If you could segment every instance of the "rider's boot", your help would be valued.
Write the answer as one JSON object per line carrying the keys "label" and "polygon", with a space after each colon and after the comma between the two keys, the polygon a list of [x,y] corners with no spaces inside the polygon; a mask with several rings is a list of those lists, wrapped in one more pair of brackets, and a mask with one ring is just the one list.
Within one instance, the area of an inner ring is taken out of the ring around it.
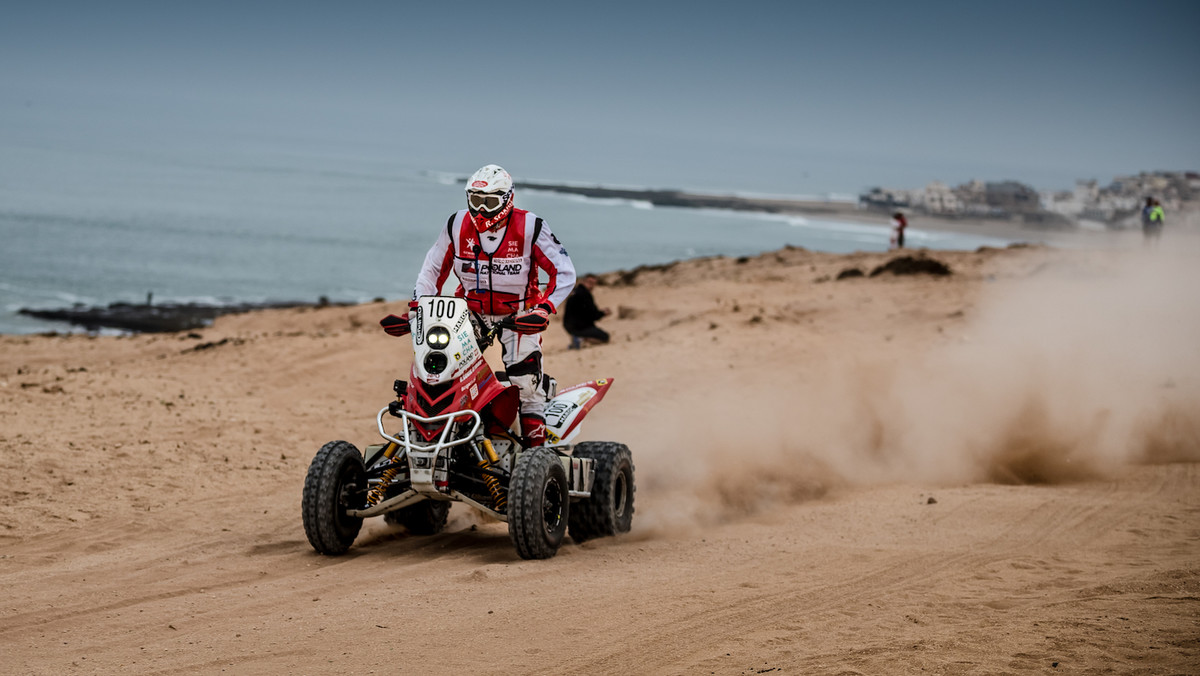
{"label": "rider's boot", "polygon": [[546,434],[544,417],[540,415],[521,414],[521,426],[522,432],[530,448],[545,445],[546,438]]}

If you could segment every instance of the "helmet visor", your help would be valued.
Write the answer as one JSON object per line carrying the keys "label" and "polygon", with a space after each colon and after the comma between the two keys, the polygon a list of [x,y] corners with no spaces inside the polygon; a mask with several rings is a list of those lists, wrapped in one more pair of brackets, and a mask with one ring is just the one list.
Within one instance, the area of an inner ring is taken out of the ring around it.
{"label": "helmet visor", "polygon": [[475,211],[490,213],[497,211],[505,204],[510,193],[494,193],[468,192],[468,204],[471,209]]}

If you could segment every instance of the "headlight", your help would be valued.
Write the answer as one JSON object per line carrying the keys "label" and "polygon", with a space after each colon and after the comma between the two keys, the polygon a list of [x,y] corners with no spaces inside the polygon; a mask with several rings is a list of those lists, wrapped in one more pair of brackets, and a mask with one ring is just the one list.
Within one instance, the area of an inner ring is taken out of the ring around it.
{"label": "headlight", "polygon": [[431,352],[424,358],[423,365],[426,371],[431,374],[439,374],[444,371],[448,364],[448,358],[446,354],[442,352]]}
{"label": "headlight", "polygon": [[444,327],[438,326],[430,329],[426,335],[426,341],[431,348],[440,349],[447,347],[450,341],[450,332]]}

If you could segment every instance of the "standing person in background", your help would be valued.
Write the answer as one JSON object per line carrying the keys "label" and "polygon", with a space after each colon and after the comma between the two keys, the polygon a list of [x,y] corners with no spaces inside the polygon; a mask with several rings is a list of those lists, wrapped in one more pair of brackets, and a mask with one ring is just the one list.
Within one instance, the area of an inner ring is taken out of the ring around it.
{"label": "standing person in background", "polygon": [[1142,210],[1142,220],[1144,240],[1147,244],[1157,243],[1163,227],[1165,214],[1158,200],[1147,196],[1145,205]]}
{"label": "standing person in background", "polygon": [[588,273],[574,289],[565,302],[563,314],[563,328],[573,337],[569,349],[579,349],[585,340],[606,343],[610,340],[609,334],[595,325],[596,321],[610,314],[608,309],[600,309],[596,306],[592,292],[597,282],[596,276]]}
{"label": "standing person in background", "polygon": [[905,230],[907,226],[907,220],[903,213],[899,212],[895,212],[891,220],[891,226],[893,230],[890,249],[903,249],[905,240]]}

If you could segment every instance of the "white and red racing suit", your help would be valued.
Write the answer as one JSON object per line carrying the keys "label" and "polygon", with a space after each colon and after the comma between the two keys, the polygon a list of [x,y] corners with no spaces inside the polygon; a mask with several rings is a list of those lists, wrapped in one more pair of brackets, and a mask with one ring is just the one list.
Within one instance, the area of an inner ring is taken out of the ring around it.
{"label": "white and red racing suit", "polygon": [[[460,284],[454,295],[466,298],[470,307],[490,321],[546,303],[554,312],[574,287],[576,276],[574,266],[565,249],[542,219],[531,212],[514,208],[503,226],[479,234],[467,209],[461,210],[451,216],[427,255],[416,283],[414,299],[440,292],[452,270]],[[499,336],[508,378],[520,391],[523,434],[532,437],[530,426],[544,423],[546,392],[544,388],[540,334],[522,335],[506,329]],[[544,270],[549,277],[544,289],[539,286],[539,270]]]}

